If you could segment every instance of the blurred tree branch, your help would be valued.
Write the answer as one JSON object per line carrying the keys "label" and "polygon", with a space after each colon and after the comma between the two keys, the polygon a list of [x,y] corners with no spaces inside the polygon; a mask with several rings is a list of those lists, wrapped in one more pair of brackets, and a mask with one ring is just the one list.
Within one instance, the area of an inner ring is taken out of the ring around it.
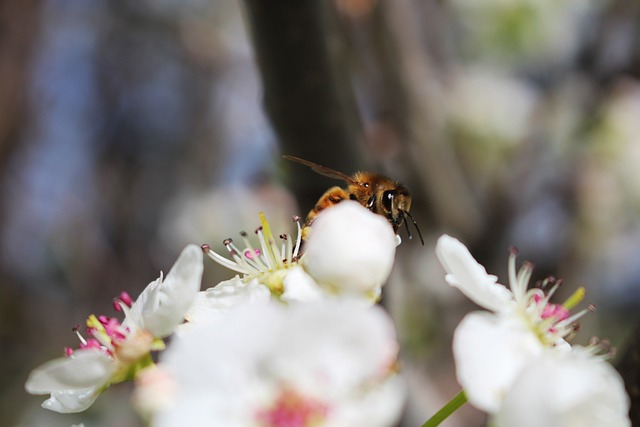
{"label": "blurred tree branch", "polygon": [[27,94],[31,53],[38,34],[37,30],[39,17],[38,13],[40,4],[38,0],[7,0],[0,3],[0,113],[0,165],[0,169],[4,169],[14,147],[16,147],[20,139],[20,131],[24,129],[23,122],[27,109]]}
{"label": "blurred tree branch", "polygon": [[[360,158],[358,144],[363,137],[343,56],[342,41],[331,2],[320,0],[301,1],[293,0],[279,0],[267,2],[259,0],[244,0],[246,15],[263,84],[265,107],[279,139],[283,153],[299,156],[350,174]],[[310,172],[302,179],[296,180],[290,184],[304,207],[310,206],[327,186],[327,179]]]}
{"label": "blurred tree branch", "polygon": [[[443,97],[438,93],[446,89],[441,86],[438,68],[433,62],[422,42],[426,38],[421,32],[422,26],[420,20],[425,17],[415,13],[417,7],[412,0],[401,0],[393,2],[385,3],[380,12],[385,17],[391,45],[387,50],[388,62],[395,64],[396,70],[397,85],[401,90],[406,112],[402,126],[409,140],[407,161],[412,162],[438,222],[446,228],[459,230],[468,237],[476,237],[482,228],[483,218],[480,208],[471,193],[471,189],[466,182],[460,165],[445,140],[442,107],[436,104]],[[435,5],[431,5],[433,13],[437,11]],[[432,21],[438,20],[433,16]]]}
{"label": "blurred tree branch", "polygon": [[[7,0],[0,3],[0,169],[5,172],[15,149],[21,141],[28,110],[28,95],[31,57],[35,42],[38,36],[40,2],[36,0]],[[6,276],[3,271],[0,281],[4,284],[0,296],[0,322],[1,328],[0,332],[3,348],[0,364],[3,368],[3,380],[0,392],[0,412],[3,422],[12,426],[23,403],[23,399],[16,399],[16,395],[23,392],[23,377],[22,365],[25,357],[24,346],[18,344],[27,332],[25,317],[24,292],[18,290],[11,278]],[[4,224],[4,219],[8,211],[4,207],[0,212],[0,224]],[[5,174],[4,179],[10,179],[9,174]]]}

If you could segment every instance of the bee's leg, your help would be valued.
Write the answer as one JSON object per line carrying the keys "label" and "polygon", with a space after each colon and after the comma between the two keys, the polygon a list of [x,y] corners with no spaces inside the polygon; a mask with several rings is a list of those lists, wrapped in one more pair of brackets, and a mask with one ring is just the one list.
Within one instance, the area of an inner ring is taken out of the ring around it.
{"label": "bee's leg", "polygon": [[310,225],[318,214],[323,210],[336,204],[343,200],[348,198],[348,194],[342,187],[334,186],[326,191],[320,198],[313,209],[309,213],[307,217],[306,225]]}
{"label": "bee's leg", "polygon": [[342,187],[334,186],[326,191],[320,198],[313,209],[308,214],[303,229],[302,239],[306,240],[311,230],[310,228],[316,216],[323,210],[349,198],[348,193]]}

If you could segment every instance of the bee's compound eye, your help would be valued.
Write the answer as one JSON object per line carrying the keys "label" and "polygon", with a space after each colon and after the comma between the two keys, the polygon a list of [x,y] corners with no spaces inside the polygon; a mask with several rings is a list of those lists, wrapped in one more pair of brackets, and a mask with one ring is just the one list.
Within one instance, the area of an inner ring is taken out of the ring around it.
{"label": "bee's compound eye", "polygon": [[383,192],[382,199],[382,205],[387,211],[391,211],[392,210],[393,202],[395,195],[395,191],[389,190]]}

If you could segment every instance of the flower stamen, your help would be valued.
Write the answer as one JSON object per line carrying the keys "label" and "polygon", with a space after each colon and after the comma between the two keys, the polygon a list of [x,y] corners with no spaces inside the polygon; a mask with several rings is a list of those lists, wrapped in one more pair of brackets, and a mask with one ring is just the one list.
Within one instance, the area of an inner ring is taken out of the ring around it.
{"label": "flower stamen", "polygon": [[[554,304],[549,301],[563,282],[550,277],[537,284],[534,288],[528,289],[528,285],[533,269],[533,264],[525,261],[516,274],[516,256],[517,250],[511,247],[508,266],[511,291],[520,311],[541,341],[547,345],[555,345],[559,339],[567,339],[576,333],[575,322],[589,312],[594,310],[594,306],[590,305],[585,309],[571,315],[570,310],[577,306],[584,298],[585,292],[584,287],[579,288],[562,304]],[[553,283],[550,289],[546,290],[543,289]]]}
{"label": "flower stamen", "polygon": [[242,274],[249,274],[250,272],[236,263],[221,256],[211,249],[210,245],[204,243],[201,247],[204,253],[216,262],[221,265],[227,268]]}
{"label": "flower stamen", "polygon": [[586,314],[590,312],[594,312],[596,307],[592,304],[588,304],[590,305],[588,307],[561,321],[556,324],[556,327],[560,328],[564,328],[575,322],[577,320]]}
{"label": "flower stamen", "polygon": [[240,232],[244,245],[243,249],[238,248],[230,238],[224,240],[224,244],[233,260],[223,257],[212,250],[209,244],[202,245],[203,252],[218,263],[245,276],[242,280],[270,274],[269,278],[264,278],[265,283],[270,283],[266,285],[273,290],[281,289],[282,271],[296,265],[301,242],[301,227],[297,222],[298,234],[295,247],[291,238],[288,234],[280,234],[279,237],[282,241],[282,245],[278,246],[264,215],[260,213],[261,226],[257,228],[255,232],[260,243],[260,249],[255,249],[249,240],[246,232]]}
{"label": "flower stamen", "polygon": [[250,241],[246,232],[242,231],[240,234],[246,247],[245,256],[250,259],[255,261],[257,265],[256,269],[261,271],[267,268],[266,264],[262,261],[262,257],[260,256],[262,252],[258,249],[254,249]]}
{"label": "flower stamen", "polygon": [[300,217],[296,215],[296,216],[293,217],[293,221],[296,223],[297,227],[297,234],[296,243],[292,256],[293,260],[297,260],[298,256],[298,253],[301,246],[302,233],[302,229],[300,223]]}
{"label": "flower stamen", "polygon": [[267,247],[274,263],[277,268],[284,268],[283,257],[278,257],[279,251],[277,246],[272,232],[270,226],[265,217],[264,213],[260,212],[259,214],[261,225],[261,229],[266,240],[268,244]]}
{"label": "flower stamen", "polygon": [[273,270],[276,266],[273,257],[274,259],[273,253],[269,245],[267,245],[263,231],[263,226],[256,228],[256,233],[258,236],[261,246],[265,252],[264,254],[266,263],[269,270]]}
{"label": "flower stamen", "polygon": [[586,293],[586,291],[584,287],[580,287],[562,304],[565,309],[570,310],[573,308],[583,300]]}
{"label": "flower stamen", "polygon": [[125,307],[130,308],[133,304],[133,300],[130,296],[126,291],[122,291],[119,296],[114,299],[113,302],[113,307],[115,311],[120,312],[125,310]]}

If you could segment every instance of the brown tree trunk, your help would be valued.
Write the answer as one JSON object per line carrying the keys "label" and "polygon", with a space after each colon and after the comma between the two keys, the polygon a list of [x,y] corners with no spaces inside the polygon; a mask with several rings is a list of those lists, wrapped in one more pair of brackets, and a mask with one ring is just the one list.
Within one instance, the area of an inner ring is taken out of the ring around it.
{"label": "brown tree trunk", "polygon": [[[284,154],[294,155],[350,174],[361,157],[358,147],[362,133],[350,87],[341,36],[332,3],[322,0],[299,1],[295,0],[278,0],[265,2],[261,0],[245,0],[244,4],[257,62],[260,70],[264,91],[264,104],[277,135]],[[289,184],[300,200],[303,208],[310,207],[328,186],[327,178],[305,172]],[[299,167],[292,163],[290,169]]]}

